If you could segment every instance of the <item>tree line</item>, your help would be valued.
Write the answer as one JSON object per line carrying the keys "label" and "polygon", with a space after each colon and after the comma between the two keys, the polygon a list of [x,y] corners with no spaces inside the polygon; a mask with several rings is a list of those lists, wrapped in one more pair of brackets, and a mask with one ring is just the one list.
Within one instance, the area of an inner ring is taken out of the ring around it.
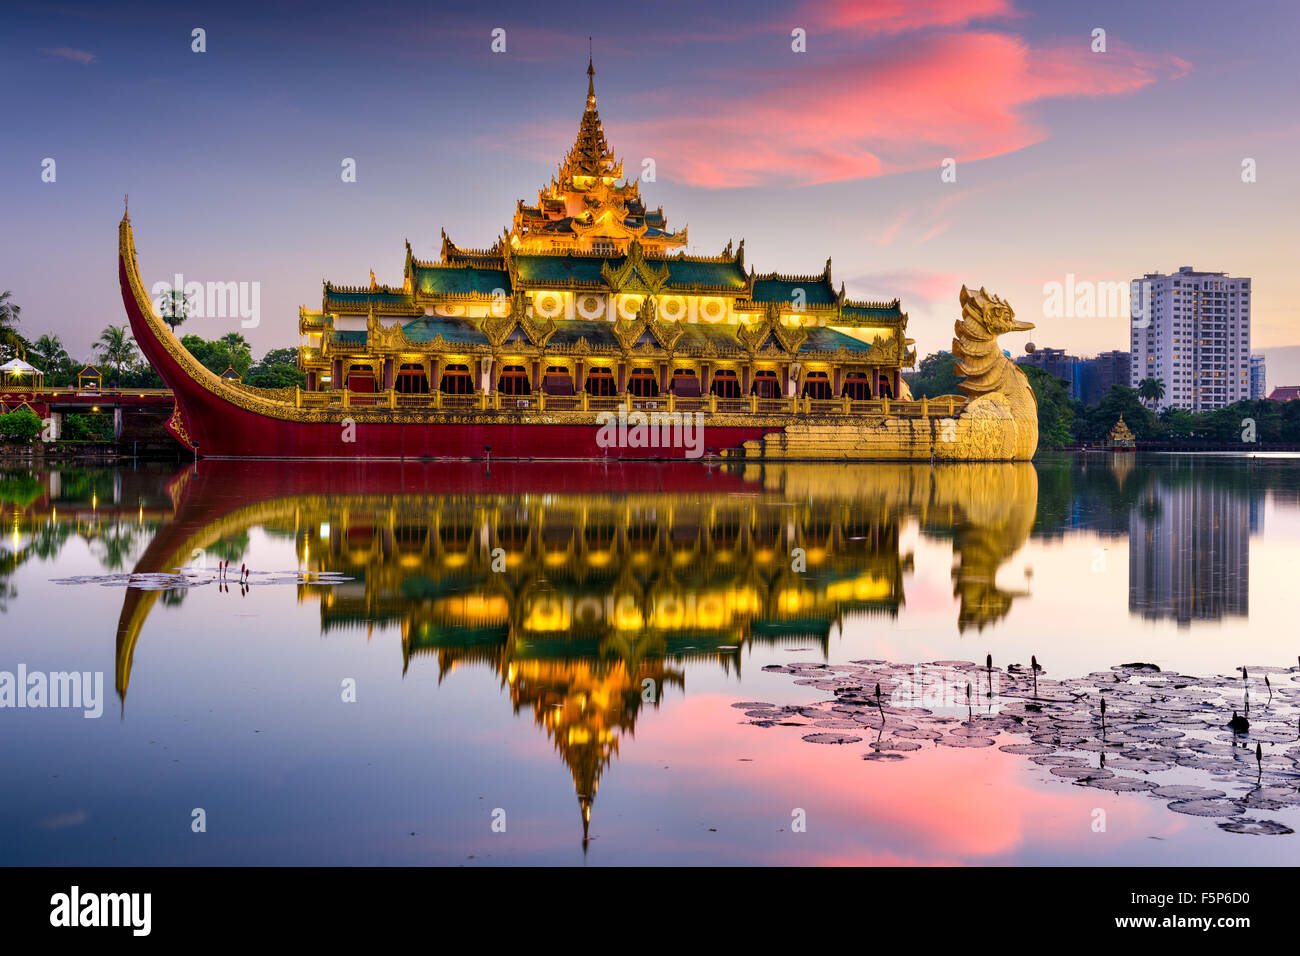
{"label": "tree line", "polygon": [[[1150,407],[1166,393],[1163,381],[1153,378],[1142,381],[1137,389],[1115,384],[1099,402],[1090,405],[1069,397],[1069,383],[1035,366],[1021,365],[1037,398],[1039,422],[1039,449],[1053,450],[1083,444],[1095,445],[1104,442],[1120,416],[1140,442],[1229,442],[1300,443],[1300,401],[1244,400],[1216,410],[1197,413],[1169,407],[1156,414]],[[953,370],[954,359],[950,352],[943,351],[924,357],[915,372],[904,375],[915,398],[957,394],[960,380]]]}
{"label": "tree line", "polygon": [[[127,388],[160,388],[164,385],[157,373],[142,356],[127,325],[107,325],[97,339],[87,360],[72,357],[57,334],[44,333],[31,340],[19,331],[21,307],[12,301],[12,293],[4,290],[0,295],[0,364],[14,357],[22,358],[43,373],[46,386],[59,387],[77,384],[79,371],[88,364],[96,366],[103,375],[105,385]],[[297,350],[293,348],[270,349],[255,363],[252,358],[251,346],[241,333],[233,331],[211,340],[192,334],[183,336],[180,341],[200,363],[218,375],[232,368],[246,384],[267,389],[305,384],[305,377],[297,366]],[[173,303],[164,316],[174,329],[184,321],[184,307]]]}

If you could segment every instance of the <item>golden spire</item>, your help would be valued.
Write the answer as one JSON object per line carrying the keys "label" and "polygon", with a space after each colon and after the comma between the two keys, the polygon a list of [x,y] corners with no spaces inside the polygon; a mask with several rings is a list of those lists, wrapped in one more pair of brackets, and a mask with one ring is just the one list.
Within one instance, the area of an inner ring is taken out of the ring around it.
{"label": "golden spire", "polygon": [[566,180],[575,175],[593,177],[609,176],[613,171],[615,166],[613,153],[606,141],[596,104],[594,88],[594,63],[589,57],[587,98],[576,141],[561,166],[561,180]]}
{"label": "golden spire", "polygon": [[589,63],[587,73],[589,78],[587,100],[587,110],[595,110],[594,78],[594,62],[591,51],[591,38],[589,35]]}

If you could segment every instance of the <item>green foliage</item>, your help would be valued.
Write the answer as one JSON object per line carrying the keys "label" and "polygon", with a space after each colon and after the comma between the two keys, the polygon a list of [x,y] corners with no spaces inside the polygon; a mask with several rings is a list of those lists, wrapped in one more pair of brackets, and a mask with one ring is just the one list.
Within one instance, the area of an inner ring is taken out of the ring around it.
{"label": "green foliage", "polygon": [[41,497],[44,493],[44,488],[40,481],[31,473],[0,473],[0,502],[24,508]]}
{"label": "green foliage", "polygon": [[[239,333],[229,333],[220,340],[208,341],[197,335],[186,335],[180,341],[199,362],[219,376],[231,366],[242,377],[246,374],[252,363],[251,356],[247,344]],[[238,338],[239,344],[233,341],[232,336]]]}
{"label": "green foliage", "polygon": [[61,431],[61,439],[71,441],[111,441],[114,436],[112,415],[104,413],[88,413],[84,414],[70,414],[65,417]]}
{"label": "green foliage", "polygon": [[1241,442],[1247,427],[1247,419],[1254,422],[1255,442],[1300,442],[1300,407],[1300,402],[1280,402],[1260,399],[1240,401],[1224,408],[1194,416],[1194,429],[1199,440],[1227,442]]}
{"label": "green foliage", "polygon": [[1184,440],[1193,438],[1196,424],[1196,416],[1184,409],[1176,408],[1171,406],[1162,411],[1159,416],[1160,425],[1162,436],[1167,440]]}
{"label": "green foliage", "polygon": [[283,348],[268,351],[258,363],[252,367],[243,379],[247,384],[262,388],[301,387],[305,385],[305,375],[297,366],[297,348]]}
{"label": "green foliage", "polygon": [[920,363],[916,372],[903,375],[915,399],[924,397],[931,398],[943,395],[958,394],[958,384],[960,380],[953,369],[954,359],[950,352],[941,351],[925,357]]}
{"label": "green foliage", "polygon": [[176,327],[184,323],[189,316],[191,309],[189,298],[181,289],[173,289],[164,293],[161,300],[159,314],[162,319],[167,322],[174,333]]}
{"label": "green foliage", "polygon": [[1145,402],[1154,402],[1164,397],[1166,391],[1164,383],[1162,379],[1154,377],[1148,377],[1139,382],[1137,391],[1140,398]]}
{"label": "green foliage", "polygon": [[1099,404],[1080,408],[1075,420],[1074,435],[1080,441],[1090,443],[1104,441],[1121,415],[1132,432],[1140,440],[1153,440],[1161,438],[1159,424],[1154,414],[1144,406],[1138,392],[1131,388],[1117,384],[1113,386]]}
{"label": "green foliage", "polygon": [[19,348],[25,348],[27,344],[17,331],[21,307],[11,300],[12,292],[7,290],[0,293],[0,354],[7,358],[17,354]]}
{"label": "green foliage", "polygon": [[67,370],[72,362],[58,335],[42,334],[33,344],[28,356],[28,361],[45,373],[47,385],[52,384],[51,378]]}
{"label": "green foliage", "polygon": [[24,445],[31,444],[41,433],[43,425],[41,419],[32,411],[26,408],[22,408],[12,412],[0,415],[0,440]]}
{"label": "green foliage", "polygon": [[1072,427],[1075,419],[1075,402],[1070,399],[1067,385],[1064,381],[1044,370],[1033,366],[1021,366],[1022,371],[1026,374],[1037,401],[1039,430],[1039,449],[1048,450],[1061,449],[1073,441]]}
{"label": "green foliage", "polygon": [[124,371],[120,377],[121,387],[128,389],[135,388],[163,388],[164,384],[161,378],[151,365],[142,364]]}
{"label": "green foliage", "polygon": [[132,366],[138,361],[139,357],[135,344],[131,341],[129,329],[126,325],[109,325],[104,329],[95,347],[97,359],[114,370],[114,382],[120,382],[123,370]]}

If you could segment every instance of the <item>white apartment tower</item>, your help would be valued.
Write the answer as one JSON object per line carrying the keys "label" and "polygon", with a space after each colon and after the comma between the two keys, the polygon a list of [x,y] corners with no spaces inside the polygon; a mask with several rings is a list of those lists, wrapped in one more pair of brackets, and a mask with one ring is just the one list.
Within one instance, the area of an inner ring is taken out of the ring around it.
{"label": "white apartment tower", "polygon": [[1158,411],[1171,406],[1197,412],[1220,408],[1250,397],[1251,375],[1250,348],[1250,278],[1231,278],[1224,272],[1201,272],[1185,266],[1171,275],[1149,274],[1131,283],[1131,339],[1130,386],[1136,389],[1141,381],[1152,376],[1163,381],[1166,394],[1154,405]]}

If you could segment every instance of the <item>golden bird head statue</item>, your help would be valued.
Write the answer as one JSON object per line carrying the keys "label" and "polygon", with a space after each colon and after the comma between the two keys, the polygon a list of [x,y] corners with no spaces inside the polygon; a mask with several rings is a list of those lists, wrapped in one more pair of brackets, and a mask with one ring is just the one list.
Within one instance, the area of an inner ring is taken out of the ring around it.
{"label": "golden bird head statue", "polygon": [[959,295],[964,316],[972,322],[981,326],[994,336],[1009,332],[1029,330],[1035,328],[1034,324],[1016,319],[1014,311],[1008,303],[996,296],[990,294],[982,287],[976,292],[971,292],[964,284]]}

